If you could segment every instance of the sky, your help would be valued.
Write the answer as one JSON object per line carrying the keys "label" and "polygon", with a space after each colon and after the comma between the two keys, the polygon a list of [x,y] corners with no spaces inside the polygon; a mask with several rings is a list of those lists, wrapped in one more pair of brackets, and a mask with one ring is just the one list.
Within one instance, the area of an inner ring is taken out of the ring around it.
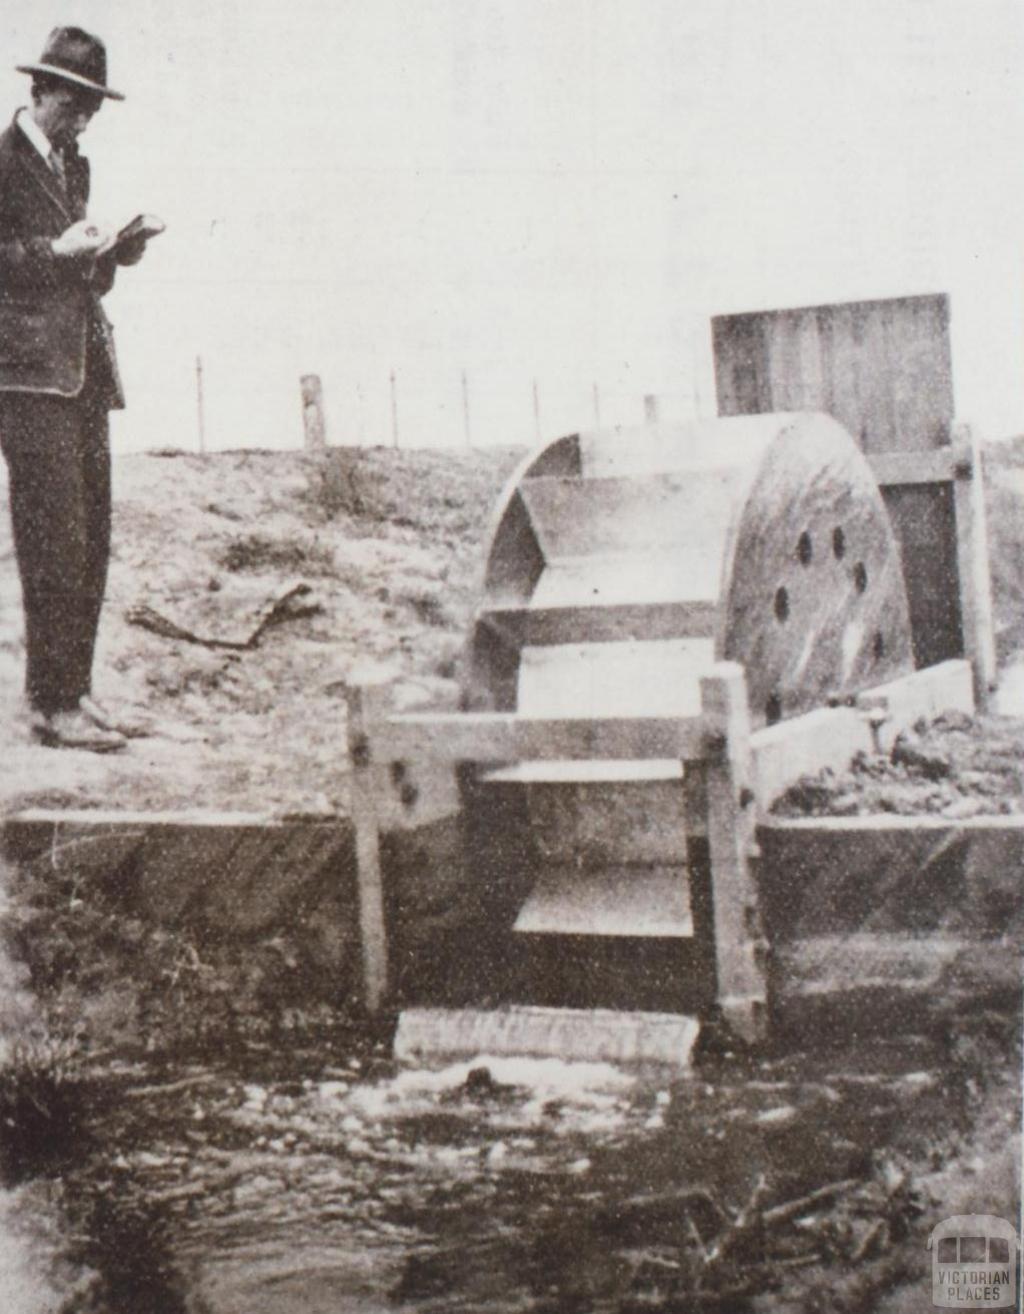
{"label": "sky", "polygon": [[[712,314],[919,293],[950,293],[956,410],[989,438],[1024,431],[1024,11],[1021,0],[462,0],[115,0],[66,0],[51,10],[34,0],[5,0],[0,29],[11,65],[37,60],[50,25],[75,22],[101,35],[108,45],[110,84],[128,95],[99,113],[81,144],[93,162],[93,215],[118,226],[140,210],[161,215],[168,228],[108,297],[129,401],[113,430],[117,449],[200,445],[196,358],[202,358],[203,436],[207,448],[301,444],[300,374],[321,374],[331,442],[419,445],[533,441],[595,424],[638,422],[651,392],[670,414],[715,414],[709,324]],[[0,92],[11,112],[28,98],[28,78],[0,68]]]}

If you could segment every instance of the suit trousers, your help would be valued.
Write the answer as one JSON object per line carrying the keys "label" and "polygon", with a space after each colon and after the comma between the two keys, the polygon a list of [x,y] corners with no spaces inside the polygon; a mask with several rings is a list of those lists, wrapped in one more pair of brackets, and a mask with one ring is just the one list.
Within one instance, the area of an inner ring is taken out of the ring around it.
{"label": "suit trousers", "polygon": [[0,447],[8,465],[12,529],[23,595],[26,653],[26,690],[31,707],[44,715],[73,709],[90,690],[94,649],[107,576],[111,529],[111,485],[107,396],[87,381],[80,395],[74,398],[15,392],[0,393]]}

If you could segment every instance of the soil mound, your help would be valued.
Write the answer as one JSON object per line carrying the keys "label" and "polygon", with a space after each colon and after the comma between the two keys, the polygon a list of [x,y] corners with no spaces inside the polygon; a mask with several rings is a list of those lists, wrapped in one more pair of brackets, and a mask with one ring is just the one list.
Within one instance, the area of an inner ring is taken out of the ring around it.
{"label": "soil mound", "polygon": [[345,687],[355,667],[379,666],[417,683],[436,702],[454,698],[456,666],[475,599],[485,523],[502,484],[522,454],[519,449],[411,450],[338,448],[323,459],[296,452],[240,451],[201,455],[167,451],[115,458],[114,548],[96,666],[96,696],[143,711],[157,732],[113,758],[47,749],[31,744],[21,702],[23,656],[20,596],[6,513],[0,519],[0,714],[13,729],[0,774],[0,796],[6,807],[44,806],[167,809],[195,807],[269,813],[328,811],[345,805]]}

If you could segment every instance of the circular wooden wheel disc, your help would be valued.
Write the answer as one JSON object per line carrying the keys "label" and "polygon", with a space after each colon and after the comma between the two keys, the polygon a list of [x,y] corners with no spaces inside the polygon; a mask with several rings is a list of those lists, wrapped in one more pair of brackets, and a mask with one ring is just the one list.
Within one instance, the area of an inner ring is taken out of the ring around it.
{"label": "circular wooden wheel disc", "polygon": [[744,664],[753,724],[765,724],[849,697],[856,692],[906,673],[913,668],[908,606],[897,544],[870,467],[853,441],[837,423],[819,414],[796,417],[767,447],[734,529],[725,574],[718,646],[721,657]]}

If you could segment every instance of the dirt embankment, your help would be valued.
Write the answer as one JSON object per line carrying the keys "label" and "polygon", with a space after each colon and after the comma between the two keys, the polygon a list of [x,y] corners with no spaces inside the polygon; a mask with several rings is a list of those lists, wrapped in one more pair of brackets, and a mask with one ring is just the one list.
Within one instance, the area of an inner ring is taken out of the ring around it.
{"label": "dirt embankment", "polygon": [[[332,810],[345,802],[344,691],[354,669],[377,665],[423,683],[429,695],[452,697],[452,680],[476,594],[486,522],[501,486],[521,455],[520,450],[414,451],[334,449],[333,466],[296,452],[153,453],[116,460],[114,547],[96,671],[97,695],[151,715],[157,732],[113,759],[49,750],[31,744],[20,700],[23,665],[20,600],[6,512],[0,523],[0,714],[14,730],[11,747],[0,770],[0,797],[6,807],[32,805],[165,809],[195,807],[278,813]],[[243,646],[276,602],[299,584],[309,588],[288,599],[253,648]],[[216,644],[209,646],[171,635],[155,618]],[[161,634],[128,620],[129,614],[158,625]]]}

